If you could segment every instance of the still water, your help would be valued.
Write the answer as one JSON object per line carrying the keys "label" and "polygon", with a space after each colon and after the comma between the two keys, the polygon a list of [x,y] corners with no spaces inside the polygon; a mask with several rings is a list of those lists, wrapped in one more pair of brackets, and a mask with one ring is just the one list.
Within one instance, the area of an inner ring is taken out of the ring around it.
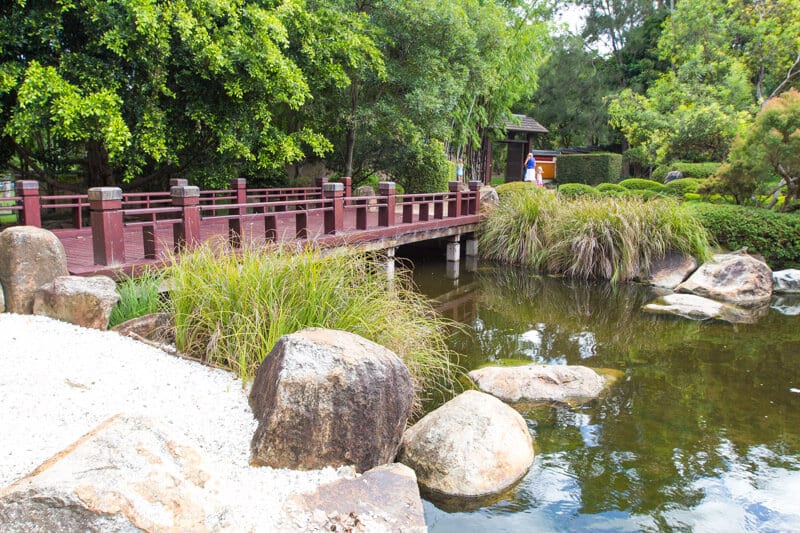
{"label": "still water", "polygon": [[639,308],[655,296],[648,287],[573,284],[558,278],[538,277],[507,267],[483,266],[475,273],[461,272],[458,280],[446,279],[444,263],[426,264],[415,259],[414,278],[422,292],[439,300],[444,311],[469,326],[451,342],[465,368],[522,361],[551,364],[567,364],[620,370],[623,376],[597,401],[578,407],[559,405],[536,408],[522,413],[534,438],[536,461],[524,479],[492,504],[476,510],[444,510],[425,500],[426,520],[431,532],[504,531],[800,531],[800,315],[788,314],[800,310],[800,299],[775,301],[768,315],[755,324],[704,323],[645,314]]}

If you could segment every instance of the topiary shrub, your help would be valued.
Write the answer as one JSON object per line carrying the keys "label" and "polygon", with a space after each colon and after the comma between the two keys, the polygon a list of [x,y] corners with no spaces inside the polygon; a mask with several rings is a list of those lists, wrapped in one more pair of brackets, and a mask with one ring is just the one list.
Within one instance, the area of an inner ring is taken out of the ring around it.
{"label": "topiary shrub", "polygon": [[593,197],[598,196],[601,194],[592,186],[580,183],[569,183],[558,186],[558,194],[564,197]]}
{"label": "topiary shrub", "polygon": [[630,198],[637,198],[643,201],[647,201],[651,199],[656,198],[660,195],[658,192],[652,190],[642,189],[626,189],[623,193],[619,193],[619,196]]}
{"label": "topiary shrub", "polygon": [[559,184],[574,183],[581,183],[591,185],[607,182],[615,182],[620,179],[622,167],[622,158],[621,154],[605,153],[594,153],[590,154],[563,154],[558,156],[556,160],[556,176]]}
{"label": "topiary shrub", "polygon": [[761,254],[772,269],[795,268],[800,267],[800,219],[797,215],[780,213],[760,208],[732,205],[714,205],[703,202],[691,203],[688,207],[712,235],[718,244],[728,249],[735,250],[746,246],[749,252]]}
{"label": "topiary shrub", "polygon": [[669,172],[674,170],[682,173],[685,178],[705,179],[714,175],[722,164],[714,162],[692,163],[680,162],[675,162],[670,164],[660,165],[653,170],[651,178],[656,181],[663,182]]}
{"label": "topiary shrub", "polygon": [[614,183],[601,183],[594,188],[605,196],[615,196],[623,193],[628,190],[618,184]]}
{"label": "topiary shrub", "polygon": [[651,180],[639,178],[630,178],[620,182],[619,185],[629,190],[650,190],[655,192],[659,192],[663,189],[664,185],[658,182]]}
{"label": "topiary shrub", "polygon": [[694,178],[684,178],[682,179],[674,180],[664,185],[662,190],[662,194],[682,198],[685,194],[692,193],[696,193],[701,182],[701,180]]}

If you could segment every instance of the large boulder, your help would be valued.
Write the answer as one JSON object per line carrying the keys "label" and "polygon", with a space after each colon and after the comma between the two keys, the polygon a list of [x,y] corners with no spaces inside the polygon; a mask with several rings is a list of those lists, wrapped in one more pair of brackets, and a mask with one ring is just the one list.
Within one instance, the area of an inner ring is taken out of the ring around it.
{"label": "large boulder", "polygon": [[607,383],[605,378],[590,368],[582,366],[550,365],[531,364],[523,366],[507,367],[486,367],[471,371],[469,376],[481,390],[506,402],[517,403],[562,402],[576,403],[593,399],[601,393]]}
{"label": "large boulder", "polygon": [[46,462],[29,475],[0,491],[0,532],[37,531],[98,531],[109,532],[150,531],[191,531],[232,530],[237,528],[230,521],[235,517],[229,506],[222,505],[214,492],[207,487],[212,476],[195,448],[177,443],[169,433],[152,421],[123,415],[116,415]]}
{"label": "large boulder", "polygon": [[5,301],[2,283],[0,283],[0,313],[5,312]]}
{"label": "large boulder", "polygon": [[28,226],[16,226],[7,229],[0,233],[0,284],[4,289],[6,310],[17,314],[31,314],[36,289],[60,276],[68,275],[66,254],[62,244],[54,234],[44,229]]}
{"label": "large boulder", "polygon": [[693,257],[684,255],[679,253],[672,252],[667,254],[664,258],[654,263],[650,268],[648,273],[644,274],[639,277],[640,281],[659,288],[674,289],[698,268],[698,261]]}
{"label": "large boulder", "polygon": [[423,490],[434,497],[481,498],[497,494],[510,487],[524,476],[534,460],[532,439],[524,420],[518,412],[493,396],[477,391],[466,391],[425,416],[405,432],[398,460],[413,469]]}
{"label": "large boulder", "polygon": [[282,532],[311,531],[393,531],[414,533],[427,531],[422,504],[415,474],[410,468],[398,463],[376,467],[353,479],[343,479],[321,486],[314,492],[292,496],[287,499],[282,511],[283,515],[273,530]]}
{"label": "large boulder", "polygon": [[671,315],[699,321],[715,319],[732,323],[755,323],[768,312],[769,307],[765,305],[758,307],[744,308],[731,304],[720,302],[691,294],[670,294],[658,298],[642,307],[642,310],[649,313]]}
{"label": "large boulder", "polygon": [[781,293],[800,294],[800,270],[794,269],[789,269],[773,272],[773,291],[776,293]]}
{"label": "large boulder", "polygon": [[85,327],[103,330],[107,328],[111,311],[119,299],[114,280],[106,276],[81,277],[77,276],[61,276],[39,288],[35,293],[32,311],[36,315],[41,315],[60,320]]}
{"label": "large boulder", "polygon": [[351,333],[317,328],[310,328],[281,338],[258,369],[249,398],[250,405],[259,424],[251,443],[252,463],[279,468],[310,469],[351,464],[360,472],[394,461],[413,404],[413,386],[408,369],[398,356],[384,347]]}
{"label": "large boulder", "polygon": [[716,254],[712,261],[707,262],[702,265],[685,281],[676,288],[676,292],[689,293],[715,300],[732,303],[743,306],[759,307],[769,302],[772,294],[772,271],[765,263],[746,253]]}
{"label": "large boulder", "polygon": [[115,326],[111,329],[124,336],[128,336],[137,339],[144,339],[158,343],[171,344],[175,344],[175,327],[169,313],[154,313],[138,317],[133,318]]}
{"label": "large boulder", "polygon": [[480,204],[483,209],[490,209],[495,207],[499,205],[500,201],[499,196],[495,188],[487,185],[483,185],[480,189]]}

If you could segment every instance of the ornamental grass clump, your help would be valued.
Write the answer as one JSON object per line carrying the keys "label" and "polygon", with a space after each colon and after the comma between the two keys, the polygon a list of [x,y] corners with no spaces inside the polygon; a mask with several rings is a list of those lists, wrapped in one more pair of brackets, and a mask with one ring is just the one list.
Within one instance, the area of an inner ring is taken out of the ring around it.
{"label": "ornamental grass clump", "polygon": [[580,279],[608,279],[614,283],[631,280],[670,251],[678,251],[705,261],[710,255],[707,231],[680,203],[669,199],[660,199],[644,202],[636,198],[618,197],[585,197],[568,199],[542,191],[545,197],[534,199],[529,194],[506,198],[484,223],[480,238],[481,253],[489,259],[526,266],[541,272],[566,275]]}
{"label": "ornamental grass clump", "polygon": [[429,302],[413,291],[409,275],[401,270],[390,283],[375,256],[351,251],[337,251],[325,254],[311,248],[300,251],[276,247],[247,246],[233,254],[215,245],[203,245],[183,255],[167,271],[172,283],[171,304],[176,326],[176,346],[183,352],[235,371],[246,381],[250,378],[281,336],[309,327],[319,327],[348,331],[362,336],[392,350],[405,361],[415,381],[417,394],[454,383],[456,370],[445,342],[448,322],[435,314]]}
{"label": "ornamental grass clump", "polygon": [[135,278],[125,278],[117,284],[117,291],[120,296],[119,300],[112,310],[109,319],[109,327],[113,327],[128,320],[161,311],[163,307],[161,296],[162,278],[158,273],[151,271],[146,271]]}

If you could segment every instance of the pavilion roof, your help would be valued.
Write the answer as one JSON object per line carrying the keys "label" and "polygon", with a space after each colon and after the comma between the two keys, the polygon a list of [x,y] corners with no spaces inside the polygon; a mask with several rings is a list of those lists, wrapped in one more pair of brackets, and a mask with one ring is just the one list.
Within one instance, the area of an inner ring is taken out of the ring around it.
{"label": "pavilion roof", "polygon": [[515,114],[513,120],[505,121],[505,129],[510,132],[541,133],[549,133],[549,130],[543,126],[534,119],[528,116]]}

